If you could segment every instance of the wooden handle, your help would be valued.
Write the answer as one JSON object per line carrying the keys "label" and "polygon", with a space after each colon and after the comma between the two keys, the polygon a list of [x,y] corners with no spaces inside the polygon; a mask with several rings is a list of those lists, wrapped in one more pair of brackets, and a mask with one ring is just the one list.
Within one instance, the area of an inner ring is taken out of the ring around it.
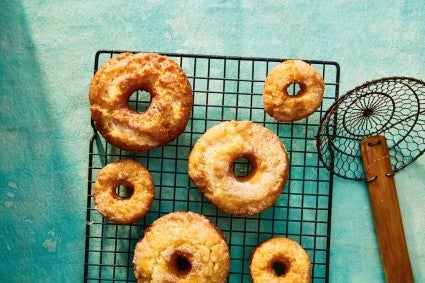
{"label": "wooden handle", "polygon": [[406,243],[394,179],[392,175],[392,169],[386,139],[381,136],[375,136],[364,139],[361,143],[361,147],[364,169],[368,180],[368,185],[369,195],[375,222],[377,238],[378,239],[385,276],[388,283],[397,282],[409,283],[414,281]]}

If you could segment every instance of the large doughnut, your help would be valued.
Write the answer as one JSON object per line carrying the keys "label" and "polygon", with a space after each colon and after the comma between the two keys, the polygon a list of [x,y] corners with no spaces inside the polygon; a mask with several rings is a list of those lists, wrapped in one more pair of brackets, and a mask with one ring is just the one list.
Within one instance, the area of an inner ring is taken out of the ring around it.
{"label": "large doughnut", "polygon": [[149,228],[145,231],[144,236],[136,245],[133,258],[135,276],[138,282],[197,282],[202,283],[225,282],[227,278],[230,268],[230,261],[229,248],[221,231],[212,223],[205,216],[191,212],[172,212],[154,221]]}
{"label": "large doughnut", "polygon": [[262,243],[255,249],[251,255],[250,273],[254,283],[261,283],[265,282],[276,283],[309,283],[311,279],[311,263],[308,255],[304,249],[296,242],[287,238],[279,237],[269,239]]}
{"label": "large doughnut", "polygon": [[[142,218],[148,211],[152,204],[155,192],[153,181],[151,175],[147,169],[136,161],[129,159],[122,159],[109,164],[101,169],[95,182],[93,195],[96,208],[104,217],[118,224],[131,224],[136,222]],[[128,198],[119,196],[116,191],[117,187],[121,185],[133,192]]]}
{"label": "large doughnut", "polygon": [[[97,129],[109,143],[122,149],[133,151],[145,151],[165,144],[177,138],[185,128],[190,117],[193,104],[193,98],[190,84],[183,70],[171,58],[153,53],[122,53],[108,60],[95,74],[89,90],[89,95],[91,114]],[[151,102],[148,109],[144,112],[136,112],[130,109],[128,102],[129,98],[137,90],[143,90],[149,92],[151,96]]]}
{"label": "large doughnut", "polygon": [[[274,204],[280,195],[287,180],[288,170],[288,159],[286,150],[279,138],[273,132],[258,124],[248,121],[228,121],[216,125],[205,132],[195,144],[189,156],[188,167],[188,172],[193,182],[204,194],[209,200],[222,210],[232,214],[250,216],[261,212]],[[251,170],[247,176],[241,177],[234,174],[233,165],[237,159],[245,158],[251,164]]]}
{"label": "large doughnut", "polygon": [[[263,93],[263,103],[265,111],[271,116],[279,121],[290,122],[302,119],[311,115],[322,103],[325,84],[322,77],[318,71],[312,66],[300,60],[288,60],[279,64],[273,68],[266,78]],[[294,95],[288,94],[287,88],[292,84],[299,84],[300,90]]]}

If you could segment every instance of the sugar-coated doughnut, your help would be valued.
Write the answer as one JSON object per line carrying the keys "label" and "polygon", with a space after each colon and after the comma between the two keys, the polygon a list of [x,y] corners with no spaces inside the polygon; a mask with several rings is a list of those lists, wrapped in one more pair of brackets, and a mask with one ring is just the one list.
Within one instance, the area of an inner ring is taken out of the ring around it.
{"label": "sugar-coated doughnut", "polygon": [[[206,131],[195,144],[189,156],[188,171],[190,178],[209,200],[222,210],[232,214],[250,216],[261,212],[274,204],[280,195],[287,180],[289,164],[286,150],[278,136],[268,129],[250,121],[227,121],[214,126]],[[244,157],[251,165],[251,170],[247,176],[242,177],[235,175],[233,168],[234,162]]]}
{"label": "sugar-coated doughnut", "polygon": [[134,271],[137,282],[195,282],[204,283],[225,282],[227,278],[230,268],[230,263],[229,248],[221,231],[211,222],[205,216],[192,212],[172,212],[155,220],[145,231],[144,236],[136,245],[134,253]]}
{"label": "sugar-coated doughnut", "polygon": [[275,238],[271,238],[260,244],[251,254],[250,273],[254,283],[261,283],[265,282],[276,283],[309,283],[311,279],[311,263],[308,255],[302,246],[296,242],[287,238],[281,237],[277,237]]}
{"label": "sugar-coated doughnut", "polygon": [[[122,53],[108,60],[95,74],[89,89],[89,95],[91,114],[97,129],[108,142],[115,146],[125,150],[136,151],[145,151],[165,144],[175,139],[184,131],[191,114],[193,103],[193,98],[190,84],[183,70],[171,58],[153,53]],[[137,112],[130,109],[128,101],[130,96],[137,90],[143,90],[149,92],[151,96],[151,102],[148,109],[143,112]]]}
{"label": "sugar-coated doughnut", "polygon": [[[275,66],[267,76],[265,81],[263,93],[263,103],[265,111],[271,116],[279,121],[290,122],[302,119],[311,115],[322,103],[324,90],[325,85],[321,74],[312,66],[301,60],[287,60]],[[292,84],[299,84],[300,89],[297,94],[293,95],[288,94],[287,88]]]}
{"label": "sugar-coated doughnut", "polygon": [[[99,173],[95,182],[93,191],[94,202],[97,209],[104,217],[118,224],[133,224],[142,218],[148,211],[152,204],[155,194],[153,181],[151,175],[147,169],[139,163],[130,159],[123,159],[111,163],[102,168]],[[128,198],[119,196],[116,190],[121,185],[129,189],[132,193]]]}

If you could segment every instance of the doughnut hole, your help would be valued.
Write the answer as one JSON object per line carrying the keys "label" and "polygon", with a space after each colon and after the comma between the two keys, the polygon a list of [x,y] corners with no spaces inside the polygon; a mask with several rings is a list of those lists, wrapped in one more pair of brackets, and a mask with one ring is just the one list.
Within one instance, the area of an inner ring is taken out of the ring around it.
{"label": "doughnut hole", "polygon": [[112,192],[113,197],[119,200],[124,200],[129,199],[133,196],[134,192],[134,187],[133,183],[125,179],[116,179],[115,184],[111,185],[116,189],[113,189],[113,194]]}
{"label": "doughnut hole", "polygon": [[123,185],[121,184],[116,187],[115,192],[116,196],[120,198],[121,199],[127,199],[131,198],[134,193],[134,189],[133,186],[129,185]]}
{"label": "doughnut hole", "polygon": [[290,96],[294,96],[301,95],[303,92],[304,88],[301,84],[297,82],[293,82],[286,86],[286,89],[283,91],[285,92]]}
{"label": "doughnut hole", "polygon": [[284,257],[280,257],[272,260],[270,264],[271,265],[270,267],[272,271],[273,274],[278,277],[284,277],[289,271],[290,267],[290,263],[288,259]]}
{"label": "doughnut hole", "polygon": [[237,158],[233,161],[232,167],[233,173],[233,174],[237,180],[243,182],[243,181],[247,181],[255,172],[257,165],[255,156],[251,154],[246,154],[242,156]]}
{"label": "doughnut hole", "polygon": [[128,105],[131,110],[135,112],[142,113],[146,111],[147,111],[150,106],[152,98],[152,97],[149,91],[143,89],[139,89],[139,90],[134,91],[130,96],[128,100]]}
{"label": "doughnut hole", "polygon": [[190,260],[190,256],[182,252],[178,251],[174,252],[168,265],[170,272],[181,278],[187,276],[185,275],[189,274],[192,268],[192,264]]}

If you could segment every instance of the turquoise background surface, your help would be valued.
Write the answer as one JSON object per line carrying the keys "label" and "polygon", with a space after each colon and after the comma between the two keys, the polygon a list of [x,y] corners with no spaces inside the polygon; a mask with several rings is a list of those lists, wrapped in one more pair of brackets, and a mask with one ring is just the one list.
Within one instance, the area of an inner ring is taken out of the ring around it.
{"label": "turquoise background surface", "polygon": [[[0,282],[82,282],[83,276],[88,156],[88,143],[92,133],[87,92],[92,76],[95,51],[102,49],[137,50],[242,56],[289,58],[337,61],[341,67],[340,94],[366,81],[386,76],[409,76],[424,80],[425,1],[158,1],[0,1],[0,226]],[[330,282],[384,282],[366,187],[363,183],[335,178],[331,237]],[[425,156],[421,158],[396,175],[396,179],[408,246],[416,282],[425,282],[425,211],[423,205],[425,198]]]}

